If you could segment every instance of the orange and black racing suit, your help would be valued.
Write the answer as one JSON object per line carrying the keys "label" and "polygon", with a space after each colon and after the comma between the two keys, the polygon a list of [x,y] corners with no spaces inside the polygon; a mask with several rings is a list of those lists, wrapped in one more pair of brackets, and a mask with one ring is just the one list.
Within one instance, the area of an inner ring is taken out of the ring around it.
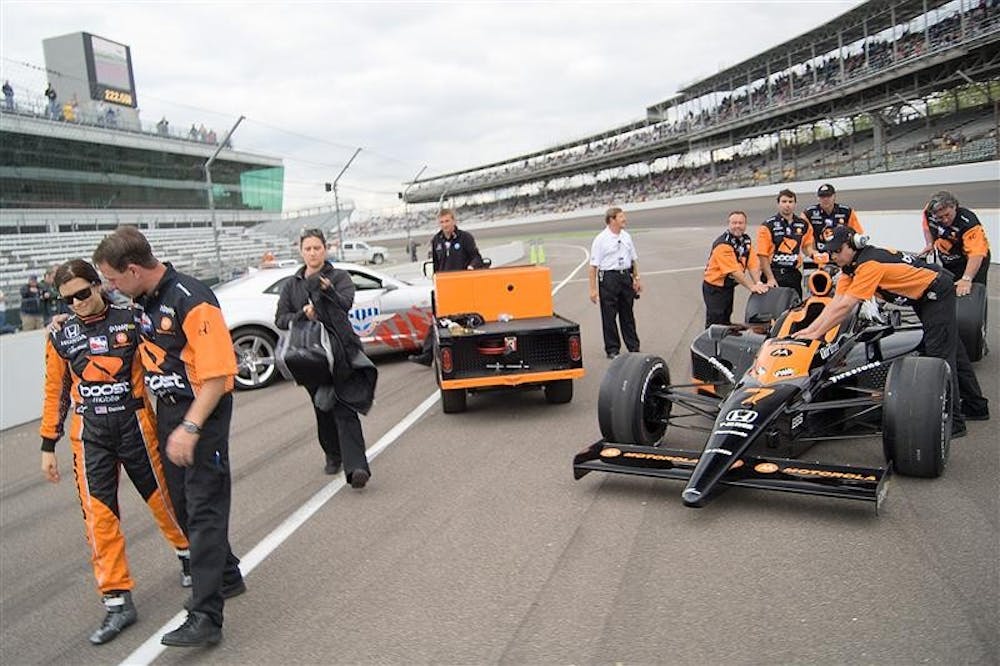
{"label": "orange and black racing suit", "polygon": [[713,324],[729,324],[733,308],[736,281],[731,277],[732,273],[743,273],[748,269],[757,270],[759,262],[748,233],[737,236],[727,231],[714,240],[704,275],[702,290],[706,309],[706,328]]}
{"label": "orange and black racing suit", "polygon": [[[837,285],[837,292],[865,300],[877,294],[885,301],[900,305],[911,305],[921,322],[923,329],[923,355],[945,359],[950,365],[954,396],[959,396],[964,404],[963,408],[970,413],[988,413],[988,400],[984,397],[965,350],[959,339],[955,307],[956,294],[950,272],[898,251],[869,246],[859,250],[852,261],[845,267]],[[965,421],[959,408],[959,399],[952,400],[954,422],[958,425]]]}
{"label": "orange and black racing suit", "polygon": [[131,590],[134,584],[130,574],[120,524],[118,497],[119,466],[123,467],[151,511],[162,533],[180,555],[187,555],[188,542],[174,514],[159,454],[154,419],[144,388],[142,369],[137,353],[139,338],[132,308],[108,305],[101,313],[89,318],[71,316],[58,332],[50,334],[46,346],[43,414],[41,424],[42,450],[51,452],[63,434],[66,415],[70,412],[68,432],[72,447],[74,471],[91,551],[94,574],[101,593]]}
{"label": "orange and black racing suit", "polygon": [[791,221],[785,220],[779,213],[764,221],[758,231],[757,240],[757,250],[759,254],[767,257],[778,286],[793,288],[801,299],[802,291],[801,254],[805,245],[813,243],[812,226],[803,216],[793,215]]}
{"label": "orange and black racing suit", "polygon": [[157,397],[157,427],[162,455],[170,435],[184,420],[192,402],[206,380],[225,376],[227,391],[204,422],[195,448],[193,464],[184,468],[176,465],[164,456],[164,469],[176,513],[190,541],[192,585],[192,610],[207,614],[216,625],[223,625],[223,590],[242,583],[238,560],[231,551],[228,534],[231,499],[231,481],[229,457],[229,433],[233,402],[231,393],[237,368],[231,338],[214,293],[197,279],[178,272],[167,262],[165,274],[153,291],[136,299],[141,342],[140,352],[148,391]]}
{"label": "orange and black racing suit", "polygon": [[832,209],[829,213],[823,210],[820,204],[813,205],[805,210],[803,214],[810,223],[817,252],[826,252],[825,244],[832,237],[833,231],[837,226],[849,226],[855,233],[864,234],[863,228],[854,210],[850,207],[835,203]]}
{"label": "orange and black racing suit", "polygon": [[982,256],[983,260],[976,274],[971,277],[973,282],[985,285],[991,260],[990,246],[985,231],[978,218],[972,211],[959,207],[955,213],[955,217],[951,226],[941,223],[926,207],[923,216],[923,228],[930,233],[942,264],[957,280],[964,277],[969,256]]}

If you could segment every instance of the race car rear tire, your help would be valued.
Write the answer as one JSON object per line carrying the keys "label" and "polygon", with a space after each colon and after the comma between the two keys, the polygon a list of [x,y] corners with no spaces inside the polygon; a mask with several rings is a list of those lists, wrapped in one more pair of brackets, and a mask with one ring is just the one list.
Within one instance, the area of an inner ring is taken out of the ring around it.
{"label": "race car rear tire", "polygon": [[907,356],[895,361],[890,368],[886,382],[883,403],[883,446],[886,459],[900,475],[919,477],[935,478],[941,475],[947,462],[951,433],[952,386],[949,367],[943,359]]}
{"label": "race car rear tire", "polygon": [[956,316],[958,324],[959,336],[971,362],[979,361],[986,353],[986,344],[987,297],[985,285],[977,283],[972,283],[970,294],[956,299]]}
{"label": "race car rear tire", "polygon": [[665,433],[671,408],[671,401],[659,395],[670,383],[669,370],[665,361],[660,357],[639,353],[627,353],[618,356],[611,364],[602,381],[599,392],[598,417],[601,432],[604,440],[623,444],[656,445]]}
{"label": "race car rear tire", "polygon": [[574,388],[572,379],[563,379],[547,382],[544,386],[544,393],[546,401],[551,404],[564,404],[572,401]]}
{"label": "race car rear tire", "polygon": [[799,303],[801,299],[793,289],[785,287],[773,287],[763,294],[752,293],[748,299],[745,311],[745,323],[770,323],[790,308]]}
{"label": "race car rear tire", "polygon": [[467,391],[464,389],[440,389],[442,408],[444,413],[460,413],[466,411],[467,405]]}

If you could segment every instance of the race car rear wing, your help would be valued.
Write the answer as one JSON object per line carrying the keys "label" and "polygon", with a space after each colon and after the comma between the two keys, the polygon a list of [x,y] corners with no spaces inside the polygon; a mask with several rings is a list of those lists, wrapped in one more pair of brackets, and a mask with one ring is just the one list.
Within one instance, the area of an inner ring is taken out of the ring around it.
{"label": "race car rear wing", "polygon": [[[875,502],[876,514],[886,494],[891,468],[869,468],[748,455],[739,459],[719,480],[719,485],[752,488]],[[574,478],[578,480],[592,471],[657,477],[688,481],[699,460],[700,452],[660,447],[625,445],[600,440],[575,456],[573,462]]]}

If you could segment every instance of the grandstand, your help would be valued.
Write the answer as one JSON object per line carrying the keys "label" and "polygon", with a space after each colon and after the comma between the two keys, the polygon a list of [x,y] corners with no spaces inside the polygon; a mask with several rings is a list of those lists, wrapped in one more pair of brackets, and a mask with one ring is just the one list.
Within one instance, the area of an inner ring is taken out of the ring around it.
{"label": "grandstand", "polygon": [[[432,204],[447,200],[463,220],[487,220],[654,199],[773,183],[946,165],[996,159],[1000,92],[1000,5],[994,0],[870,0],[828,23],[677,91],[672,97],[646,108],[645,119],[596,134],[497,162],[404,183],[406,204]],[[434,218],[410,212],[374,218],[369,224],[374,234],[429,227]]]}

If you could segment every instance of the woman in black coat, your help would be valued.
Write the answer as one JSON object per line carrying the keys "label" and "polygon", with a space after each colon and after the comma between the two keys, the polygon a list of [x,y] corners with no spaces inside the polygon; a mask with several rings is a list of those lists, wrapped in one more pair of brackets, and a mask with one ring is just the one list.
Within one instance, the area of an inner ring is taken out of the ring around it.
{"label": "woman in black coat", "polygon": [[[335,369],[347,367],[346,360],[362,349],[362,345],[349,320],[348,313],[353,303],[355,288],[348,272],[333,267],[328,261],[325,237],[321,230],[311,229],[303,232],[300,241],[300,252],[305,265],[283,285],[276,310],[275,323],[279,329],[287,330],[295,321],[317,320],[323,323],[332,336],[337,338],[334,346],[337,351]],[[343,465],[348,482],[355,488],[363,488],[371,475],[365,452],[365,444],[359,417],[356,411],[336,400],[330,410],[316,407],[316,394],[320,386],[307,386],[316,416],[319,442],[326,455],[325,473],[336,474]]]}

